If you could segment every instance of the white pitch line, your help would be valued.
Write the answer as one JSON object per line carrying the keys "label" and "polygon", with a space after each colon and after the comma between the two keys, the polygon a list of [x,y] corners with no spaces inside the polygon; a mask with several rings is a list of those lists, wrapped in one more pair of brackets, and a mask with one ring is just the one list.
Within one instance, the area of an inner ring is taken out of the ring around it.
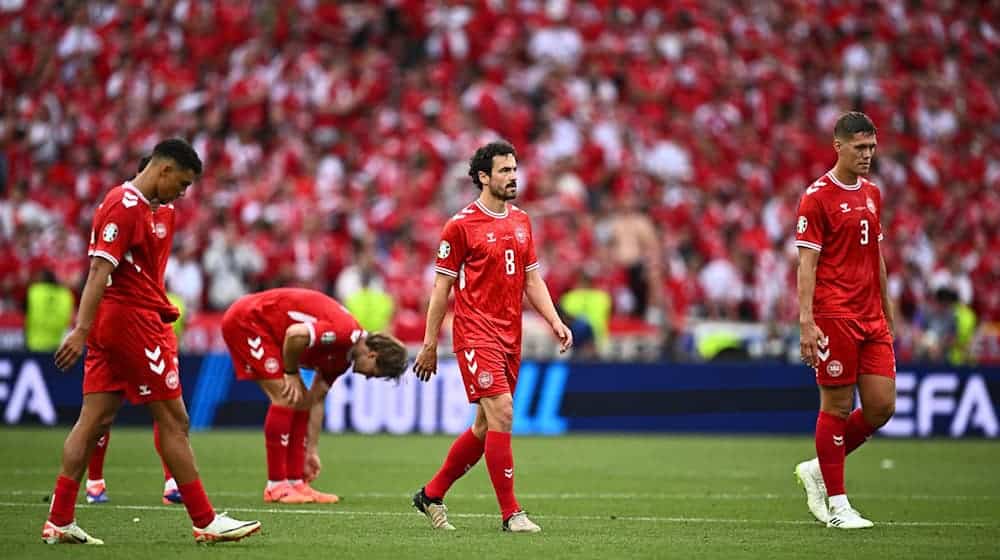
{"label": "white pitch line", "polygon": [[[519,493],[518,497],[527,500],[705,500],[738,501],[802,499],[803,495],[798,492],[781,494],[772,493],[752,494],[731,493],[709,494],[687,493]],[[852,493],[852,497],[859,499],[894,501],[940,501],[944,502],[957,501],[1000,501],[1000,495],[970,495],[878,494]],[[409,500],[413,495],[408,493],[359,492],[342,495],[342,497],[370,499],[388,499]],[[45,495],[50,492],[50,488],[45,489],[0,491],[0,496]],[[495,493],[480,493],[470,494],[454,493],[449,495],[454,499],[495,500]],[[209,495],[231,497],[255,497],[261,494],[256,492],[213,491]],[[148,492],[124,491],[109,489],[109,495],[118,496],[138,497],[154,495],[156,491]]]}
{"label": "white pitch line", "polygon": [[[817,525],[816,521],[800,520],[783,520],[682,517],[636,516],[552,515],[532,514],[536,518],[554,520],[577,521],[626,521],[660,523],[748,524],[765,525]],[[259,508],[233,507],[224,509],[231,512],[304,515],[329,515],[355,517],[416,517],[416,512],[378,511],[356,511],[348,510]],[[908,527],[973,527],[1000,528],[996,523],[977,522],[895,521],[877,522],[877,525]],[[138,511],[166,511],[177,512],[182,510],[175,506],[133,505],[90,505],[78,504],[76,508],[116,509]],[[497,518],[498,514],[472,513],[448,513],[451,518]],[[34,503],[0,502],[0,507],[48,507],[47,503]]]}

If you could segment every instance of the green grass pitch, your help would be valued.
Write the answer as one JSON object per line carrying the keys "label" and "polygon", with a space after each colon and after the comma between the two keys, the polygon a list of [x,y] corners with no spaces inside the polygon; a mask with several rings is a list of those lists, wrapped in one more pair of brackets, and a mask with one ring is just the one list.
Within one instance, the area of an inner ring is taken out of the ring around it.
{"label": "green grass pitch", "polygon": [[454,486],[446,501],[456,532],[435,532],[409,505],[409,495],[434,473],[450,443],[450,437],[323,435],[320,443],[325,470],[315,487],[344,497],[338,505],[276,506],[261,502],[265,472],[261,431],[215,431],[191,436],[203,478],[215,506],[239,518],[257,518],[263,522],[263,533],[242,542],[213,546],[195,545],[183,507],[160,504],[162,482],[149,429],[115,429],[104,473],[112,503],[77,507],[80,526],[109,543],[106,547],[45,546],[39,537],[66,429],[0,429],[0,471],[4,485],[0,497],[0,558],[279,558],[573,558],[880,558],[1000,558],[1000,443],[985,441],[896,441],[876,438],[848,459],[847,481],[853,505],[876,523],[875,529],[854,532],[830,530],[812,521],[792,474],[794,463],[813,454],[810,438],[665,436],[574,436],[554,438],[515,437],[516,487],[521,504],[544,529],[537,535],[503,535],[487,474],[482,463]]}

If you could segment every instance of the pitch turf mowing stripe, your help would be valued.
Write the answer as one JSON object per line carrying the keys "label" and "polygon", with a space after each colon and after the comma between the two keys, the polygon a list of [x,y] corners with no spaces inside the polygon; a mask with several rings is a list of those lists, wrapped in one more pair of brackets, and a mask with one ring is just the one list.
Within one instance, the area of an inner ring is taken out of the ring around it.
{"label": "pitch turf mowing stripe", "polygon": [[[817,521],[794,520],[739,519],[729,518],[635,516],[548,515],[532,514],[537,518],[542,519],[576,521],[606,521],[610,520],[661,523],[743,524],[778,525],[818,525]],[[334,515],[356,517],[389,517],[416,516],[415,512],[381,511],[360,511],[316,509],[250,508],[234,507],[225,509],[230,512],[305,515]],[[909,527],[973,527],[1000,528],[1000,523],[970,522],[946,522],[928,521],[924,522],[882,521],[875,525]],[[91,505],[77,504],[77,509],[83,508],[112,509],[143,511],[163,511],[176,512],[180,508],[164,506],[124,505]],[[498,514],[470,513],[448,513],[451,518],[497,518]],[[34,503],[0,502],[0,507],[48,507],[48,503]]]}

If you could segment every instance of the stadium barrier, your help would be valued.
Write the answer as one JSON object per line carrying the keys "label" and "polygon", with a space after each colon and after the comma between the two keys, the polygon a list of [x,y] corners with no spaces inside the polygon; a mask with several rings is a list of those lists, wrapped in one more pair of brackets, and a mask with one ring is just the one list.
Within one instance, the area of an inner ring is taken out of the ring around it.
{"label": "stadium barrier", "polygon": [[[515,430],[522,434],[556,435],[575,431],[608,432],[666,432],[807,434],[813,430],[818,399],[810,371],[804,367],[756,362],[741,364],[620,364],[561,362],[524,362],[520,373],[515,400]],[[325,429],[333,432],[354,431],[364,433],[458,433],[468,426],[473,410],[466,400],[456,362],[443,359],[437,376],[429,383],[421,383],[408,374],[399,384],[344,375],[336,382],[326,401]],[[955,369],[920,366],[898,369],[896,414],[880,433],[896,437],[1000,437],[997,414],[1000,403],[1000,368]],[[69,424],[75,421],[81,401],[81,364],[65,374],[56,369],[49,354],[0,353],[0,403],[5,424]],[[180,358],[184,394],[194,429],[262,425],[268,402],[254,383],[235,383],[229,358],[225,354],[187,355]],[[148,413],[141,407],[124,407],[118,423],[149,423]]]}

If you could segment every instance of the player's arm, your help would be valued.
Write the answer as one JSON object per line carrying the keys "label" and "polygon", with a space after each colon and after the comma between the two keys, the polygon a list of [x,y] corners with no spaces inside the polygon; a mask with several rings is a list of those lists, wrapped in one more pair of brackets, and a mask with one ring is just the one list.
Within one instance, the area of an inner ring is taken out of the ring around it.
{"label": "player's arm", "polygon": [[282,361],[284,368],[284,386],[281,394],[292,403],[298,403],[302,398],[305,390],[299,375],[299,361],[302,354],[311,343],[314,335],[307,324],[297,323],[289,326],[286,331],[282,346]]}
{"label": "player's arm", "polygon": [[881,191],[875,187],[873,194],[876,198],[877,218],[877,234],[879,257],[879,271],[880,293],[883,312],[891,335],[895,335],[894,311],[888,290],[887,269],[881,249],[881,243],[883,240],[883,233],[881,216],[882,202]]}
{"label": "player's arm", "polygon": [[894,321],[894,312],[891,300],[888,293],[887,270],[884,259],[880,252],[879,256],[880,266],[879,278],[882,307],[891,334],[895,334]]}
{"label": "player's arm", "polygon": [[310,389],[306,398],[310,406],[310,412],[307,432],[306,449],[305,478],[309,483],[317,478],[322,467],[318,452],[318,439],[323,422],[325,398],[330,388],[321,374],[317,371]]}
{"label": "player's arm", "polygon": [[547,286],[538,269],[534,268],[526,272],[524,293],[531,304],[543,317],[549,324],[554,334],[560,341],[560,352],[563,353],[571,347],[573,342],[571,331],[560,319],[553,303]]}
{"label": "player's arm", "polygon": [[55,363],[58,368],[65,370],[73,366],[82,354],[87,337],[93,325],[99,305],[111,274],[115,268],[115,264],[104,257],[96,256],[91,258],[89,271],[81,297],[75,326],[62,342],[55,355]]}
{"label": "player's arm", "polygon": [[423,345],[414,363],[413,370],[419,379],[427,382],[436,371],[437,361],[437,347],[441,328],[447,309],[448,298],[455,281],[455,277],[438,272],[435,276],[435,280],[428,307]]}
{"label": "player's arm", "polygon": [[809,366],[818,367],[818,349],[825,336],[816,324],[813,312],[813,301],[816,283],[816,273],[820,252],[811,248],[799,247],[798,287],[800,332],[800,348],[802,360]]}

